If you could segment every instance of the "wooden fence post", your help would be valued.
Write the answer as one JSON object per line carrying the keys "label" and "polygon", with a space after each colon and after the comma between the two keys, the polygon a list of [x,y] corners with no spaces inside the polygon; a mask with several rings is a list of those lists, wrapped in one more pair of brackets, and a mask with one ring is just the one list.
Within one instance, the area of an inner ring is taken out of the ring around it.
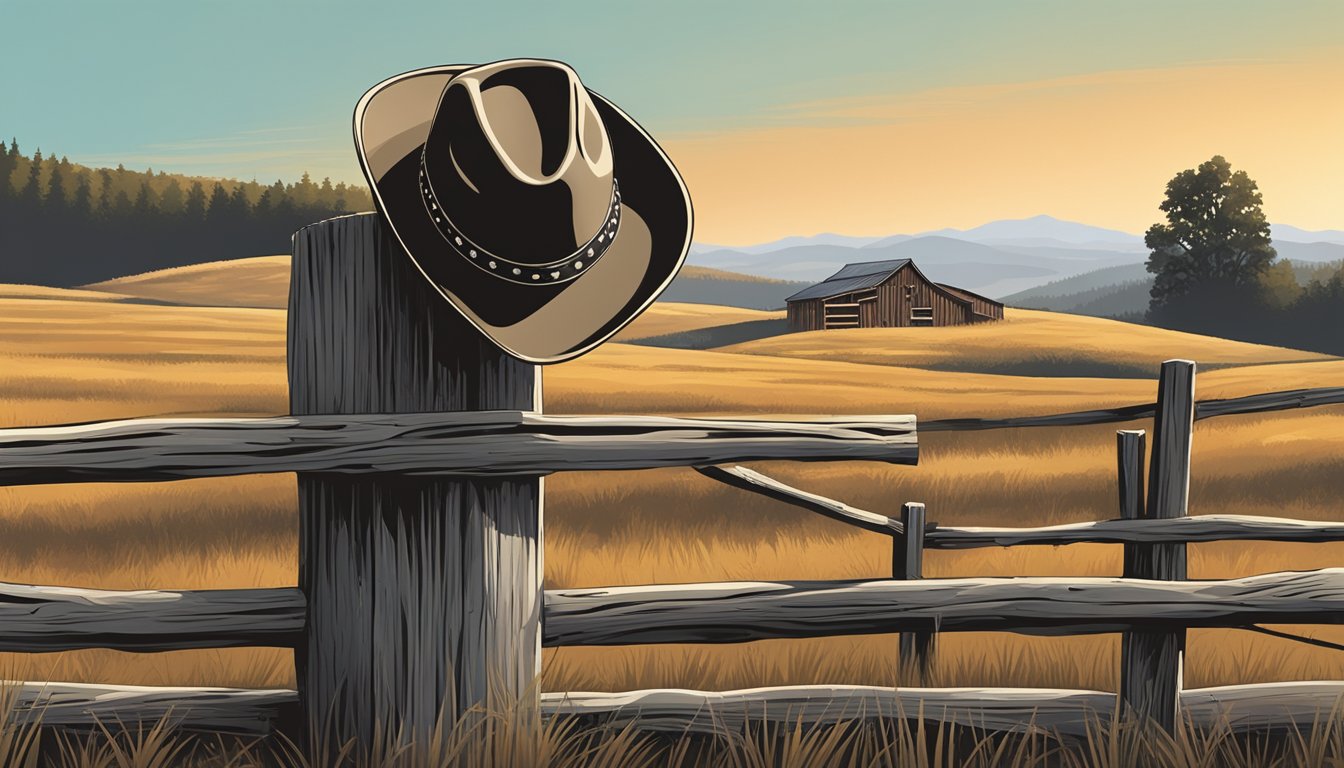
{"label": "wooden fence post", "polygon": [[[893,538],[893,578],[899,580],[921,580],[925,533],[926,509],[923,503],[908,502],[903,505],[901,516],[904,534]],[[913,679],[922,684],[925,680],[930,661],[934,636],[932,632],[910,632],[900,634],[899,654],[900,680],[907,684]]]}
{"label": "wooden fence post", "polygon": [[[377,727],[385,744],[428,740],[441,713],[447,729],[470,707],[503,708],[537,703],[540,662],[541,566],[541,481],[535,477],[451,480],[390,474],[359,477],[301,473],[298,477],[300,517],[299,584],[309,607],[306,637],[296,651],[298,689],[312,749],[355,741],[360,749],[372,747]],[[337,414],[540,408],[540,382],[535,367],[505,355],[458,316],[418,272],[375,213],[324,220],[294,234],[288,356],[292,413]]]}
{"label": "wooden fence post", "polygon": [[[1170,360],[1162,364],[1155,417],[1146,509],[1142,510],[1144,519],[1167,519],[1187,516],[1194,407],[1195,362],[1186,360]],[[1122,710],[1172,732],[1179,718],[1179,698],[1182,685],[1185,630],[1156,630],[1134,629],[1122,635],[1120,697]],[[1183,581],[1186,577],[1186,546],[1183,542],[1145,545],[1125,545],[1124,577]],[[1131,499],[1127,503],[1132,509],[1138,503]],[[1126,482],[1133,488],[1132,477]]]}

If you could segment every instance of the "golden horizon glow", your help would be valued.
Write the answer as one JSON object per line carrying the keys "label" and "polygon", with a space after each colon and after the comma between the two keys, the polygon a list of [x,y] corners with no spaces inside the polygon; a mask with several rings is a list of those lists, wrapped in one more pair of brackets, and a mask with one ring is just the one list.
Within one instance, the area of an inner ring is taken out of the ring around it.
{"label": "golden horizon glow", "polygon": [[1259,183],[1268,219],[1310,229],[1340,227],[1338,183],[1344,176],[1344,98],[1344,47],[1313,50],[1293,59],[1241,61],[1103,73],[1026,82],[926,90],[912,95],[799,103],[787,112],[796,125],[662,136],[662,143],[683,174],[696,205],[696,241],[737,245],[820,232],[875,236],[952,227],[967,228],[992,220],[1043,214],[1138,233],[1160,220],[1159,205],[1169,178],[1219,153]]}

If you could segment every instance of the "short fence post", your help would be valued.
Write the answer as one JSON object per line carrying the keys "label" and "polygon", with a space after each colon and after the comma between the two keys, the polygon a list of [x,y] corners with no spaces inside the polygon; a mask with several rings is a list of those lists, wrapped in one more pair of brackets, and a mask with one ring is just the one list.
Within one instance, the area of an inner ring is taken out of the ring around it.
{"label": "short fence post", "polygon": [[[926,519],[926,509],[923,503],[910,502],[903,505],[901,516],[904,534],[893,538],[893,578],[897,580],[917,580],[922,578],[922,568]],[[931,658],[933,632],[907,632],[900,635],[899,653],[900,675],[901,682],[907,682],[913,679],[924,682]]]}
{"label": "short fence post", "polygon": [[[1155,417],[1146,509],[1139,510],[1136,498],[1122,498],[1122,512],[1133,509],[1145,519],[1167,519],[1187,516],[1194,407],[1195,362],[1173,359],[1162,364]],[[1182,684],[1185,629],[1162,630],[1134,629],[1122,635],[1120,697],[1122,711],[1173,732],[1179,717],[1179,700]],[[1186,545],[1182,543],[1125,545],[1124,577],[1180,581],[1186,578]],[[1120,433],[1121,472],[1134,472],[1134,454],[1126,455],[1126,436]],[[1133,442],[1137,442],[1137,466],[1141,467],[1142,439],[1131,440],[1127,451],[1134,452]],[[1122,481],[1122,494],[1127,486],[1137,495],[1133,475]]]}
{"label": "short fence post", "polygon": [[[300,515],[299,584],[309,605],[308,630],[296,653],[298,690],[313,754],[354,739],[358,751],[374,747],[376,728],[388,744],[428,741],[441,714],[446,729],[473,706],[499,710],[536,700],[540,659],[541,567],[541,481],[535,477],[448,480],[401,475],[345,476],[301,473],[298,478]],[[457,315],[421,276],[375,213],[327,220],[302,229],[294,235],[288,355],[292,413],[336,414],[540,408],[540,384],[535,367],[504,355]]]}

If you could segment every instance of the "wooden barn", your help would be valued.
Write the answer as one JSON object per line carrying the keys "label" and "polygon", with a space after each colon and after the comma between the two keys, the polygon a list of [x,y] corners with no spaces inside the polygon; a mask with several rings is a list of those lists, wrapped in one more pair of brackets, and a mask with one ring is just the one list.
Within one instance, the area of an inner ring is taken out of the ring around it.
{"label": "wooden barn", "polygon": [[847,328],[934,326],[951,326],[1003,319],[1004,304],[964,290],[932,282],[908,259],[849,264],[822,282],[804,289],[786,300],[789,331],[802,331]]}

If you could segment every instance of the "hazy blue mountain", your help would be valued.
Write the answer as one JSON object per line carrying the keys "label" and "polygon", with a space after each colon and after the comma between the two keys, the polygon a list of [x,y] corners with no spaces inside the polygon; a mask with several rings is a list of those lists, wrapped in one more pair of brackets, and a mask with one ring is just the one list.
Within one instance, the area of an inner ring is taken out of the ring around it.
{"label": "hazy blue mountain", "polygon": [[822,233],[809,236],[791,236],[761,244],[746,246],[723,246],[695,243],[690,250],[691,255],[718,250],[735,250],[752,254],[759,254],[794,247],[812,245],[834,246],[858,248],[878,240],[880,238],[841,235],[833,233]]}
{"label": "hazy blue mountain", "polygon": [[755,254],[735,249],[723,249],[691,255],[688,262],[697,265],[774,278],[814,282],[825,278],[847,263],[892,259],[911,258],[934,281],[945,282],[994,297],[1102,267],[1134,262],[1141,257],[1129,252],[1079,249],[996,247],[945,237],[907,238],[884,246],[873,244],[860,248],[820,245],[799,246]]}
{"label": "hazy blue mountain", "polygon": [[[966,230],[945,229],[917,235],[897,234],[881,238],[856,237],[827,233],[804,237],[791,237],[748,247],[720,247],[697,243],[687,261],[691,264],[792,281],[814,282],[825,278],[847,263],[911,257],[934,280],[946,282],[996,298],[1015,295],[1046,284],[1112,267],[1137,266],[1140,273],[1148,255],[1139,235],[1041,215],[1025,219],[994,221]],[[1274,243],[1281,257],[1303,262],[1329,262],[1344,258],[1344,231],[1332,230],[1310,232],[1286,225],[1273,225],[1279,237]],[[1092,291],[1099,284],[1065,292]],[[1146,279],[1141,273],[1127,280]]]}
{"label": "hazy blue mountain", "polygon": [[1038,215],[1031,218],[993,221],[967,230],[945,229],[921,233],[925,236],[943,236],[976,242],[994,241],[1015,243],[1019,241],[1048,240],[1066,244],[1081,245],[1107,244],[1111,246],[1142,246],[1142,236],[1121,231],[1062,220],[1046,215]]}
{"label": "hazy blue mountain", "polygon": [[1325,230],[1311,231],[1284,224],[1271,224],[1271,236],[1274,241],[1288,241],[1302,243],[1311,243],[1324,242],[1344,245],[1344,230]]}
{"label": "hazy blue mountain", "polygon": [[1327,262],[1334,261],[1344,258],[1344,244],[1325,242],[1299,243],[1299,242],[1274,240],[1272,244],[1280,258],[1290,259],[1294,261],[1315,262]]}
{"label": "hazy blue mountain", "polygon": [[1113,289],[1121,285],[1146,280],[1150,278],[1143,263],[1138,263],[1104,268],[1047,283],[1003,297],[1004,302],[1014,306],[1028,306],[1024,302],[1058,298],[1069,296],[1091,291]]}

